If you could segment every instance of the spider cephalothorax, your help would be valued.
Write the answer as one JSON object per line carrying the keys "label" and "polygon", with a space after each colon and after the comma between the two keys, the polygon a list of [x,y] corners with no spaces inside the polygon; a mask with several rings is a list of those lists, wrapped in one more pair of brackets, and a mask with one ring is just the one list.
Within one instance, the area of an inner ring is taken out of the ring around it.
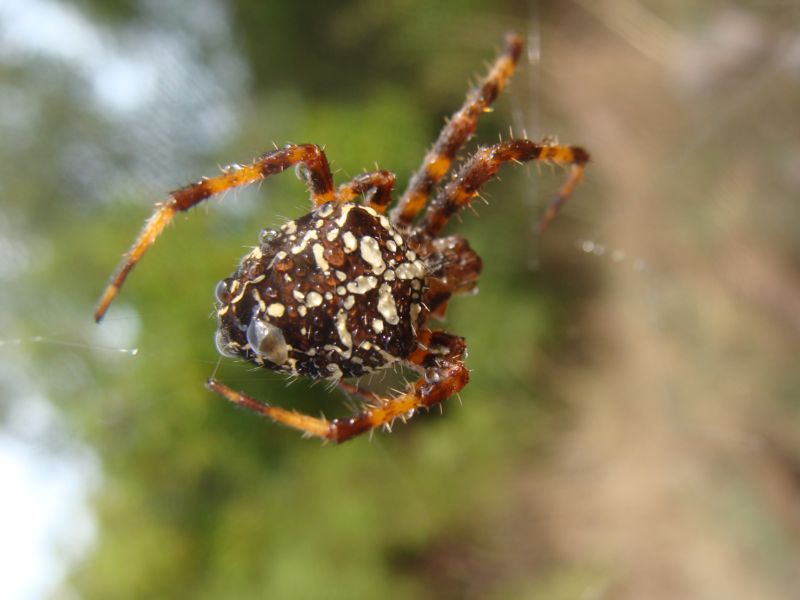
{"label": "spider cephalothorax", "polygon": [[[479,149],[430,200],[431,194],[449,171],[456,154],[473,133],[479,116],[489,108],[512,74],[522,48],[520,37],[512,35],[482,83],[469,93],[463,107],[452,116],[387,218],[395,177],[388,170],[365,173],[335,189],[327,158],[318,145],[289,145],[263,155],[250,164],[227,167],[222,174],[176,190],[156,210],[121,263],[101,299],[95,317],[99,322],[133,266],[176,214],[226,190],[261,180],[295,165],[310,191],[314,210],[274,231],[263,231],[258,245],[244,257],[234,275],[219,282],[216,289],[218,328],[215,342],[220,353],[287,374],[335,381],[340,387],[365,399],[364,411],[348,419],[316,418],[259,402],[211,378],[207,386],[237,405],[314,436],[339,442],[437,404],[459,391],[469,380],[463,361],[466,351],[464,339],[427,326],[432,317],[443,317],[451,296],[475,289],[481,270],[481,259],[460,236],[439,237],[450,217],[469,203],[505,162],[547,161],[570,166],[570,175],[540,221],[541,230],[555,215],[582,176],[589,155],[579,147],[516,138]],[[398,396],[384,397],[343,382],[342,378],[357,377],[397,363],[417,371],[421,377]]]}

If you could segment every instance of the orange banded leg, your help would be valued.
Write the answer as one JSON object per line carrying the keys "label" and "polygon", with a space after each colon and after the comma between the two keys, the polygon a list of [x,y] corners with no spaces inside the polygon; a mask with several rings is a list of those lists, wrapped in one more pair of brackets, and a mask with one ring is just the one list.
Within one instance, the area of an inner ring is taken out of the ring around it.
{"label": "orange banded leg", "polygon": [[340,443],[381,426],[390,426],[396,418],[407,419],[417,411],[438,404],[458,392],[468,381],[468,372],[462,361],[465,349],[464,339],[439,331],[427,332],[428,348],[412,354],[416,365],[424,369],[425,375],[409,387],[405,393],[395,398],[382,398],[377,395],[345,384],[344,389],[369,400],[362,412],[350,418],[328,420],[265,404],[232,389],[214,379],[207,381],[207,387],[231,402],[254,413],[267,417],[276,422],[300,431],[307,437],[315,437]]}
{"label": "orange banded leg", "polygon": [[433,146],[426,155],[421,166],[411,179],[397,206],[392,212],[392,221],[402,227],[408,227],[424,207],[433,188],[447,173],[457,152],[474,132],[479,118],[491,105],[505,86],[516,66],[522,49],[522,41],[519,36],[511,34],[506,37],[506,44],[504,49],[495,61],[485,79],[475,88],[469,92],[464,104],[448,121]]}
{"label": "orange banded leg", "polygon": [[253,183],[296,165],[304,165],[305,169],[302,175],[309,188],[312,201],[317,205],[333,200],[335,195],[330,167],[324,153],[318,146],[310,144],[298,145],[291,144],[263,155],[249,165],[237,165],[227,168],[223,174],[196,182],[174,191],[166,201],[157,205],[153,215],[149,218],[128,252],[124,256],[103,293],[94,315],[96,321],[100,321],[131,270],[178,212],[187,210],[204,200],[233,188]]}
{"label": "orange banded leg", "polygon": [[524,139],[515,139],[481,148],[468,160],[454,178],[430,204],[418,227],[419,231],[429,236],[435,236],[440,232],[453,214],[466,205],[477,195],[484,184],[495,176],[500,166],[504,163],[512,161],[519,163],[535,160],[552,162],[557,164],[570,165],[571,169],[566,182],[559,191],[555,199],[548,208],[539,225],[540,232],[557,213],[582,177],[585,166],[589,159],[588,153],[580,147],[545,143],[537,143]]}
{"label": "orange banded leg", "polygon": [[363,195],[365,196],[366,204],[382,215],[392,200],[392,192],[395,181],[395,176],[391,171],[382,170],[374,172],[361,174],[350,181],[340,186],[337,192],[337,200],[341,202],[351,202]]}

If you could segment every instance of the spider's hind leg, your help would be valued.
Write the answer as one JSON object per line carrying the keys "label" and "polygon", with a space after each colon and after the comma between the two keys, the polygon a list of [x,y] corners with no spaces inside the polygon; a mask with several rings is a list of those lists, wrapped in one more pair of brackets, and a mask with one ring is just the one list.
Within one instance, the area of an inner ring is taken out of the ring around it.
{"label": "spider's hind leg", "polygon": [[405,393],[393,398],[382,398],[376,394],[351,387],[350,391],[368,400],[362,412],[349,418],[328,420],[307,415],[262,403],[213,379],[208,380],[207,387],[229,401],[250,411],[302,432],[307,436],[341,443],[373,429],[391,425],[396,418],[406,419],[421,409],[426,409],[442,402],[462,389],[469,379],[468,371],[463,363],[465,344],[462,338],[440,331],[422,330],[419,335],[420,345],[406,361],[423,371],[424,375],[408,387]]}

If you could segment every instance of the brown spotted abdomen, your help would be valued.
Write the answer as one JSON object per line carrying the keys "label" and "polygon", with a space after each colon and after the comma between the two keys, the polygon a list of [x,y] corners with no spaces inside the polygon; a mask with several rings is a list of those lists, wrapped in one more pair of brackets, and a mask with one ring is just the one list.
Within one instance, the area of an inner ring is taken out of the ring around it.
{"label": "brown spotted abdomen", "polygon": [[217,335],[217,346],[224,354],[237,356],[273,370],[315,378],[334,378],[357,376],[382,368],[409,355],[416,347],[416,332],[424,319],[421,301],[427,268],[387,218],[368,207],[347,203],[328,203],[272,232],[262,233],[261,244],[245,257],[232,277],[222,281],[217,288],[219,329]]}

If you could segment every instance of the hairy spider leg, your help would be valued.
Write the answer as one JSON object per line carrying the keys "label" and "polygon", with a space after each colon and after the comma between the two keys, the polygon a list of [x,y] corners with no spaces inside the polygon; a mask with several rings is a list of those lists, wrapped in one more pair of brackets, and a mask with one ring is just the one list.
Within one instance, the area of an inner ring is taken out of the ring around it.
{"label": "hairy spider leg", "polygon": [[214,379],[208,380],[207,387],[231,402],[254,413],[267,417],[276,422],[301,431],[304,435],[340,443],[381,426],[390,426],[396,418],[407,419],[420,409],[426,409],[442,402],[462,389],[468,381],[469,374],[463,363],[465,344],[463,339],[442,331],[421,330],[420,335],[420,347],[406,360],[411,364],[423,369],[425,374],[401,395],[393,398],[382,398],[376,394],[346,384],[345,389],[368,400],[362,412],[349,418],[328,420],[265,404],[232,389]]}
{"label": "hairy spider leg", "polygon": [[395,173],[384,170],[374,172],[365,173],[355,177],[350,181],[339,186],[337,193],[337,200],[341,202],[351,202],[364,194],[367,205],[382,215],[392,200],[392,192],[395,181]]}
{"label": "hairy spider leg", "polygon": [[153,214],[147,221],[128,252],[124,255],[102,295],[94,316],[97,323],[101,320],[130,272],[143,255],[179,211],[186,211],[202,201],[232,188],[251,184],[296,165],[303,165],[306,169],[300,174],[308,187],[315,206],[335,199],[333,180],[328,162],[323,150],[316,145],[310,144],[297,145],[291,144],[261,156],[249,165],[237,165],[228,167],[224,173],[218,176],[207,178],[174,191],[166,201],[157,205]]}
{"label": "hairy spider leg", "polygon": [[472,248],[466,239],[458,235],[425,239],[423,254],[427,256],[429,270],[424,298],[424,303],[431,315],[440,319],[444,318],[449,299],[456,294],[471,292],[475,289],[482,270],[482,260]]}
{"label": "hairy spider leg", "polygon": [[448,171],[458,151],[474,132],[479,118],[491,105],[505,86],[516,66],[522,49],[522,40],[518,35],[510,34],[506,38],[505,48],[495,61],[485,79],[475,88],[468,93],[464,104],[447,122],[433,146],[427,153],[420,168],[413,174],[406,189],[391,214],[393,222],[402,227],[408,227],[424,207],[432,190]]}
{"label": "hairy spider leg", "polygon": [[570,165],[571,169],[567,179],[550,205],[538,227],[542,231],[564,203],[582,177],[585,165],[589,159],[588,153],[580,147],[545,143],[537,143],[524,139],[515,139],[481,148],[471,156],[453,179],[436,197],[430,204],[424,216],[417,226],[418,232],[425,236],[437,236],[452,215],[478,195],[481,188],[485,183],[494,177],[502,164],[508,162],[546,161],[564,165]]}
{"label": "hairy spider leg", "polygon": [[377,393],[367,390],[362,389],[357,386],[341,380],[336,383],[337,387],[348,394],[357,396],[370,403],[378,403],[381,398]]}
{"label": "hairy spider leg", "polygon": [[583,154],[581,162],[575,162],[570,165],[570,170],[567,179],[546,208],[539,220],[537,226],[537,230],[540,234],[545,231],[550,222],[554,219],[564,204],[572,194],[576,186],[583,178],[586,163],[589,159],[588,153],[579,147],[571,147],[575,154],[579,151]]}

